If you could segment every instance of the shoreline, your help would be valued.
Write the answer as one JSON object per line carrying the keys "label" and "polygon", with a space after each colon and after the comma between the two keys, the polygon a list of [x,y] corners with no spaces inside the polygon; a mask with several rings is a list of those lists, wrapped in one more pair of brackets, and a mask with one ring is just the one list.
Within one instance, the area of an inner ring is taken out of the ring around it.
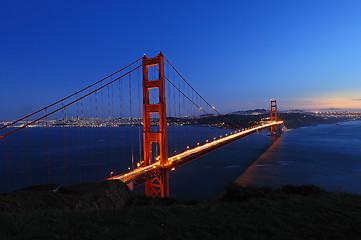
{"label": "shoreline", "polygon": [[361,119],[357,119],[353,120],[346,120],[342,121],[328,122],[317,123],[308,125],[302,125],[291,128],[287,128],[285,125],[286,129],[286,131],[288,130],[292,130],[301,128],[314,127],[321,125],[330,124],[330,125],[332,124],[336,124],[348,122],[355,122],[360,121],[361,123]]}

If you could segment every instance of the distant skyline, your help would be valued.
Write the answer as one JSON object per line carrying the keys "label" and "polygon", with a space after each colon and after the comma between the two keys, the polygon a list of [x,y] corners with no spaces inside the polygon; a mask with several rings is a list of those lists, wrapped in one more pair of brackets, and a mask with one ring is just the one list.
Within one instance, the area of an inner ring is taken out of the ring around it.
{"label": "distant skyline", "polygon": [[149,58],[162,51],[198,92],[221,112],[226,113],[234,111],[269,107],[269,99],[277,99],[281,110],[292,109],[325,109],[330,108],[361,109],[361,2],[356,0],[336,1],[329,0],[275,1],[149,1],[126,2],[120,1],[85,1],[55,0],[21,1],[0,0],[1,5],[0,12],[0,120],[11,120],[32,112],[96,81],[146,54]]}

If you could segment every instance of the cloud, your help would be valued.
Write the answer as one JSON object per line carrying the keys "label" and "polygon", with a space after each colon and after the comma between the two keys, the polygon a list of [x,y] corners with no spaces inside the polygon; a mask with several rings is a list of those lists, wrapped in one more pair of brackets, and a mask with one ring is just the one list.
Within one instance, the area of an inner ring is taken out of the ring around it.
{"label": "cloud", "polygon": [[352,101],[361,101],[361,99],[352,99]]}

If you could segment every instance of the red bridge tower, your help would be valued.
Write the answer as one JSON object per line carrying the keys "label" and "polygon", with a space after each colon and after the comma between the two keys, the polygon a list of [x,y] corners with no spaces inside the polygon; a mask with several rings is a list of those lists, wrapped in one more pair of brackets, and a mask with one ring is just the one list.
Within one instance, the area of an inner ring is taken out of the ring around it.
{"label": "red bridge tower", "polygon": [[[275,100],[271,100],[271,122],[277,122],[277,101]],[[276,134],[277,136],[277,125],[275,125],[271,127],[271,135],[275,136]]]}
{"label": "red bridge tower", "polygon": [[[147,58],[144,56],[142,61],[143,77],[143,126],[144,166],[150,165],[153,161],[153,156],[152,147],[153,143],[159,144],[160,154],[160,163],[161,167],[159,176],[147,181],[145,184],[145,193],[147,196],[160,197],[164,197],[169,196],[169,168],[167,168],[168,156],[168,149],[167,128],[166,113],[165,90],[164,65],[164,57],[161,53],[152,58]],[[152,113],[158,113],[159,117],[159,132],[151,132],[151,123],[150,118]],[[159,78],[155,80],[148,80],[148,67],[158,65],[159,74]],[[149,97],[149,90],[158,88],[159,92],[159,102],[154,104],[150,104]]]}

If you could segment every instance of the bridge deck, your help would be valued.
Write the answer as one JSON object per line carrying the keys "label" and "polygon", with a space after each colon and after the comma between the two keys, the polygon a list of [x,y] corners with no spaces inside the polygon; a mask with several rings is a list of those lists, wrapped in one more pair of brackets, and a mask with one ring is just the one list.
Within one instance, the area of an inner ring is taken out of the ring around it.
{"label": "bridge deck", "polygon": [[[246,130],[237,132],[233,134],[191,149],[184,152],[168,158],[168,163],[165,167],[174,170],[187,163],[212,151],[232,142],[256,132],[272,126],[277,125],[283,124],[283,121],[277,121],[279,122],[274,122],[256,126]],[[157,161],[145,167],[139,167],[128,172],[106,179],[107,180],[117,179],[122,181],[126,183],[133,182],[135,186],[139,185],[152,178],[159,175],[160,165],[160,161]]]}

